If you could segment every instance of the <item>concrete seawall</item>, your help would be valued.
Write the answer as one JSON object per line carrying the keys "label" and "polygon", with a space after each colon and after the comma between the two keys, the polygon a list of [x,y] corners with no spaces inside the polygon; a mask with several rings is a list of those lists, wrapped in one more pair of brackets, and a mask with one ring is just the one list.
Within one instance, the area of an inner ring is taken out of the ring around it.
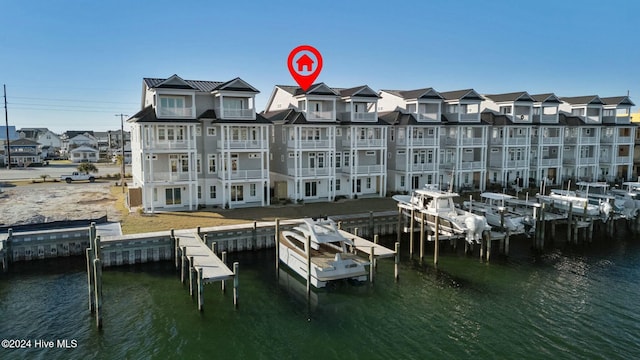
{"label": "concrete seawall", "polygon": [[[0,259],[6,272],[10,262],[25,261],[79,255],[84,255],[90,243],[89,227],[19,232],[10,231],[0,235]],[[102,259],[105,267],[141,263],[173,259],[174,248],[170,238],[170,231],[165,231],[124,235],[113,235],[99,227],[97,233],[101,238]],[[271,248],[275,246],[275,221],[257,222],[235,225],[198,228],[208,247],[215,241],[217,252],[237,252]],[[394,211],[335,216],[330,217],[336,221],[342,223],[342,229],[354,234],[356,227],[360,236],[372,239],[374,234],[381,235],[395,234],[398,223],[398,214]],[[298,223],[300,220],[281,220],[280,225],[281,229],[287,229]]]}

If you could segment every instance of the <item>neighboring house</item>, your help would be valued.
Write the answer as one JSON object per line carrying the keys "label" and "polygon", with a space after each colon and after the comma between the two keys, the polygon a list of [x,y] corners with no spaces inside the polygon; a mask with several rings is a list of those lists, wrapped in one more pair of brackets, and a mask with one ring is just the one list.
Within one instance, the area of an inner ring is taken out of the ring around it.
{"label": "neighboring house", "polygon": [[441,133],[441,147],[439,156],[440,164],[439,184],[451,187],[455,189],[466,188],[485,190],[487,177],[487,158],[488,126],[481,122],[480,104],[484,98],[472,89],[444,92],[439,93],[444,98],[443,109],[443,116],[446,120]]}
{"label": "neighboring house", "polygon": [[41,155],[43,159],[53,158],[59,156],[59,153],[62,146],[62,142],[59,135],[56,134],[46,128],[23,128],[18,131],[20,137],[38,142],[40,146]]}
{"label": "neighboring house", "polygon": [[338,196],[354,197],[363,196],[386,196],[387,153],[386,142],[388,124],[378,119],[376,108],[378,94],[365,85],[347,89],[328,87],[325,83],[312,84],[307,91],[295,86],[276,85],[263,114],[274,123],[274,136],[272,140],[271,180],[275,189],[275,197],[302,201],[334,200]]}
{"label": "neighboring house", "polygon": [[61,148],[61,154],[68,155],[70,150],[76,147],[84,145],[93,147],[97,148],[97,140],[94,136],[94,131],[67,131],[60,136],[62,145]]}
{"label": "neighboring house", "polygon": [[11,140],[9,146],[11,158],[11,164],[19,167],[38,166],[42,164],[42,158],[40,154],[40,144],[32,140],[26,139],[18,139],[16,140]]}
{"label": "neighboring house", "polygon": [[99,157],[99,151],[94,148],[89,146],[81,145],[82,146],[76,147],[69,151],[69,159],[74,163],[89,162],[93,163],[98,161]]}
{"label": "neighboring house", "polygon": [[94,136],[96,140],[97,145],[97,149],[100,151],[101,155],[106,156],[110,148],[109,137],[109,133],[106,131],[94,131]]}
{"label": "neighboring house", "polygon": [[603,105],[603,114],[602,119],[603,127],[600,134],[599,180],[612,181],[618,181],[622,179],[628,179],[634,174],[633,169],[633,165],[635,125],[631,124],[630,113],[631,107],[635,105],[627,96],[620,96],[618,97],[602,97]]}
{"label": "neighboring house", "polygon": [[210,205],[233,208],[243,206],[264,206],[270,204],[269,187],[269,130],[272,123],[255,112],[255,95],[260,92],[238,77],[226,82],[187,80],[174,75],[166,79],[152,78],[143,78],[142,110],[126,121],[131,125],[132,168],[133,182],[132,190],[138,187],[142,194],[142,208],[148,212],[167,210],[194,210],[200,205]]}
{"label": "neighboring house", "polygon": [[381,98],[378,102],[378,108],[381,112],[380,117],[392,126],[387,141],[388,155],[388,187],[391,192],[409,192],[414,189],[421,188],[428,184],[435,184],[439,179],[439,155],[442,108],[443,98],[437,91],[431,88],[424,88],[413,90],[381,90],[379,94]]}
{"label": "neighboring house", "polygon": [[504,187],[508,187],[514,184],[520,187],[528,187],[530,163],[529,157],[531,152],[531,135],[533,108],[534,99],[526,92],[515,92],[502,94],[484,95],[485,100],[481,104],[483,111],[481,116],[483,121],[491,125],[489,135],[487,172],[489,183],[498,184]]}
{"label": "neighboring house", "polygon": [[564,131],[565,127],[559,123],[559,109],[560,99],[552,93],[530,95],[534,99],[533,108],[533,125],[531,143],[530,172],[530,177],[533,182],[528,185],[537,187],[543,182],[548,185],[562,185],[562,180],[561,176],[562,172]]}
{"label": "neighboring house", "polygon": [[[130,143],[126,143],[124,147],[124,160],[125,164],[131,164],[131,145]],[[118,159],[118,157],[122,155],[122,149],[118,148],[120,149],[115,149],[112,151],[113,155],[112,156],[112,162],[116,163]]]}
{"label": "neighboring house", "polygon": [[5,166],[7,161],[5,157],[6,157],[6,149],[7,129],[9,134],[9,142],[16,140],[20,138],[16,130],[15,126],[8,126],[8,130],[6,126],[0,126],[0,165]]}

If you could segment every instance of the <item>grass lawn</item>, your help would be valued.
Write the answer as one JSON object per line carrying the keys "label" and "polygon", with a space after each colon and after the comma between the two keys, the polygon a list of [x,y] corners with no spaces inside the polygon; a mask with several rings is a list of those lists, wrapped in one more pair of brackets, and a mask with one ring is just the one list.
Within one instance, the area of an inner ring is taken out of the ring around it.
{"label": "grass lawn", "polygon": [[197,226],[208,227],[252,222],[257,221],[272,221],[276,219],[291,219],[324,215],[335,215],[363,213],[393,210],[397,210],[396,202],[390,198],[370,198],[354,200],[342,200],[338,202],[324,202],[300,204],[280,205],[265,207],[257,207],[237,209],[210,209],[187,212],[167,212],[152,214],[129,213],[124,204],[124,195],[119,187],[111,187],[111,194],[117,198],[117,208],[122,214],[121,228],[124,234],[128,234],[175,229],[197,228]]}

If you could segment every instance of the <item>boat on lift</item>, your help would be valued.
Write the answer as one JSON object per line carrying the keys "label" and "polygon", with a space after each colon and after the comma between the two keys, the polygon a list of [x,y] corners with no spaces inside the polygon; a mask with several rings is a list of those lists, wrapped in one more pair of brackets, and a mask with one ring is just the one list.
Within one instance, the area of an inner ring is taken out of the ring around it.
{"label": "boat on lift", "polygon": [[[370,264],[349,251],[354,245],[353,241],[342,235],[333,220],[325,218],[302,218],[302,223],[296,226],[291,230],[282,230],[279,235],[279,259],[296,273],[306,279],[308,258],[311,262],[310,282],[316,288],[325,287],[329,282],[344,279],[353,279],[359,281],[366,281],[368,273],[366,266]],[[309,247],[307,247],[307,238],[309,238]]]}
{"label": "boat on lift", "polygon": [[463,235],[468,243],[480,243],[483,233],[491,229],[485,217],[466,211],[455,206],[454,199],[459,197],[459,194],[449,191],[441,191],[436,184],[428,185],[421,189],[414,190],[411,195],[394,195],[393,199],[397,201],[399,206],[407,216],[411,216],[412,209],[414,218],[420,224],[422,220],[422,214],[424,214],[425,224],[430,230],[435,232],[435,227],[436,217],[439,217],[439,233],[448,236],[459,236]]}
{"label": "boat on lift", "polygon": [[526,232],[525,226],[533,227],[533,221],[529,216],[515,212],[512,206],[509,205],[508,201],[518,199],[514,196],[501,193],[485,192],[480,194],[481,201],[464,201],[463,206],[466,210],[485,217],[490,226],[505,229],[511,234],[521,234]]}

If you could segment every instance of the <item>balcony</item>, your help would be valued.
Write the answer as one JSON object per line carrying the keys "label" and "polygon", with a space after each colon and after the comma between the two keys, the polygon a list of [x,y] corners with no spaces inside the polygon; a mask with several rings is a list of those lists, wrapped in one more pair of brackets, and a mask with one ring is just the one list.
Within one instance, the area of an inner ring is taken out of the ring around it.
{"label": "balcony", "polygon": [[620,144],[632,144],[633,142],[633,140],[632,136],[620,136],[622,135],[618,136],[617,143]]}
{"label": "balcony", "polygon": [[619,164],[630,164],[632,161],[632,157],[629,155],[625,155],[627,156],[616,156],[615,158],[615,162]]}
{"label": "balcony", "polygon": [[558,136],[550,137],[548,137],[544,136],[540,138],[541,140],[541,144],[550,145],[558,145],[562,144],[562,138]]}
{"label": "balcony", "polygon": [[192,112],[192,107],[177,108],[165,107],[159,107],[157,110],[158,117],[181,118],[190,118],[194,116]]}
{"label": "balcony", "polygon": [[398,139],[398,144],[401,145],[422,146],[433,146],[437,145],[437,139],[434,137],[427,137],[423,138],[420,138]]}
{"label": "balcony", "polygon": [[[149,175],[149,182],[177,182],[190,181],[190,172],[155,172],[150,174]],[[191,174],[191,181],[195,180],[195,174]]]}
{"label": "balcony", "polygon": [[616,138],[612,135],[603,135],[602,137],[601,135],[600,141],[601,143],[608,144],[614,143],[615,139]]}
{"label": "balcony", "polygon": [[479,121],[480,118],[479,113],[466,113],[464,114],[460,114],[459,117],[459,121],[463,122],[478,121]]}
{"label": "balcony", "polygon": [[530,117],[528,113],[524,114],[515,114],[512,119],[512,121],[519,122],[528,122],[530,121]]}
{"label": "balcony", "polygon": [[377,120],[376,113],[374,112],[345,112],[340,115],[342,115],[342,119],[350,119],[350,121],[367,121],[372,122]]}
{"label": "balcony", "polygon": [[590,137],[583,137],[580,139],[580,143],[583,144],[597,144],[599,143],[599,139],[593,136],[588,136]]}
{"label": "balcony", "polygon": [[268,146],[259,140],[233,140],[228,142],[218,141],[218,149],[227,149],[242,150],[244,149],[249,150],[266,149]]}
{"label": "balcony", "polygon": [[581,157],[576,163],[576,165],[584,165],[597,164],[596,157]]}
{"label": "balcony", "polygon": [[462,161],[459,165],[458,169],[463,170],[470,170],[483,169],[485,164],[481,161]]}
{"label": "balcony", "polygon": [[218,113],[221,113],[223,118],[228,119],[254,119],[255,111],[253,108],[240,109],[225,108],[220,112],[218,108]]}
{"label": "balcony", "polygon": [[[326,176],[324,177],[331,175],[331,168],[323,167],[325,168],[299,168],[298,171],[298,176],[306,177],[319,176]],[[287,174],[291,176],[296,176],[296,169],[294,168],[290,168],[287,170]]]}
{"label": "balcony", "polygon": [[335,120],[333,111],[308,111],[307,110],[306,115],[307,120]]}
{"label": "balcony", "polygon": [[[556,114],[544,114],[542,115],[538,115],[539,117],[539,121],[542,123],[557,123],[558,121],[558,115]],[[536,115],[535,114],[534,117],[534,121],[536,117]]]}
{"label": "balcony", "polygon": [[377,175],[385,173],[382,165],[363,165],[365,166],[350,167],[342,169],[343,173],[349,173],[353,175]]}
{"label": "balcony", "polygon": [[266,170],[236,170],[228,173],[230,180],[247,180],[266,179],[268,176]]}
{"label": "balcony", "polygon": [[564,144],[576,144],[577,142],[577,137],[573,136],[566,136],[564,139]]}
{"label": "balcony", "polygon": [[[304,149],[327,149],[331,147],[331,143],[330,140],[298,140],[297,143],[297,148]],[[287,142],[288,148],[295,149],[296,147],[296,140],[290,140]]]}
{"label": "balcony", "polygon": [[144,146],[144,150],[192,150],[196,149],[196,145],[195,141],[152,141]]}
{"label": "balcony", "polygon": [[438,113],[414,113],[418,121],[428,121],[435,122],[439,121],[439,118]]}
{"label": "balcony", "polygon": [[[420,172],[433,171],[437,170],[437,164],[435,163],[426,163],[422,164],[410,164],[408,165],[409,171],[414,172]],[[407,171],[407,166],[404,162],[400,164],[396,164],[396,169],[394,170],[403,171]]]}
{"label": "balcony", "polygon": [[463,146],[467,145],[484,145],[485,143],[485,139],[483,138],[471,138],[466,137],[462,138],[462,144]]}
{"label": "balcony", "polygon": [[523,160],[510,160],[512,161],[507,161],[505,165],[506,168],[517,168],[528,167],[527,161]]}
{"label": "balcony", "polygon": [[510,137],[506,138],[506,144],[509,145],[529,145],[529,137]]}
{"label": "balcony", "polygon": [[556,166],[560,166],[560,159],[558,158],[544,158],[540,159],[534,158],[531,161],[531,166],[547,167]]}
{"label": "balcony", "polygon": [[[386,146],[386,143],[383,143],[382,139],[357,139],[355,142],[355,146],[359,148],[372,148],[377,147],[377,148]],[[348,141],[343,141],[342,144],[345,147],[351,147],[352,143],[353,142],[346,140]]]}

